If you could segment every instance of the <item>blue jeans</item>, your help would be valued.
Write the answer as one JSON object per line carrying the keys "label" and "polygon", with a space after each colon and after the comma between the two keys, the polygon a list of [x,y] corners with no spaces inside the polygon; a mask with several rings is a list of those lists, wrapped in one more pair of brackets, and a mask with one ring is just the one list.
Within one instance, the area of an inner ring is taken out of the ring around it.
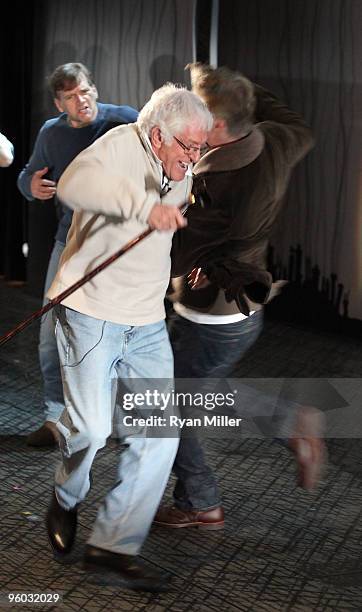
{"label": "blue jeans", "polygon": [[[41,319],[38,351],[39,351],[39,361],[43,380],[45,420],[55,422],[57,422],[64,408],[64,399],[58,352],[55,335],[54,320],[51,312],[47,312]],[[49,302],[45,296],[52,283],[57,272],[59,261],[65,245],[58,241],[55,241],[52,253],[49,261],[44,290],[43,306]]]}
{"label": "blue jeans", "polygon": [[[113,405],[116,400],[115,391],[115,381],[120,380],[130,388],[144,383],[135,379],[163,379],[165,383],[173,385],[173,355],[164,321],[137,327],[117,324],[93,318],[60,305],[57,309],[56,333],[62,372],[65,402],[65,408],[57,425],[61,438],[62,461],[56,471],[55,488],[59,502],[66,509],[72,508],[84,499],[90,487],[89,473],[97,451],[104,446],[112,430]],[[123,441],[127,449],[117,455],[117,470],[114,484],[101,504],[89,541],[92,545],[118,553],[134,555],[138,553],[146,537],[167,483],[178,446],[178,438],[147,437],[147,427],[134,433],[124,426]]]}
{"label": "blue jeans", "polygon": [[[169,319],[169,330],[172,347],[174,352],[176,386],[178,378],[221,378],[230,376],[238,362],[250,347],[254,344],[262,330],[263,324],[263,316],[262,311],[258,311],[246,319],[236,323],[216,325],[200,324],[189,321],[173,312]],[[206,463],[202,447],[196,435],[189,432],[185,436],[182,429],[179,447],[173,467],[173,471],[177,478],[174,494],[175,505],[184,510],[206,510],[214,508],[222,504],[214,473]]]}

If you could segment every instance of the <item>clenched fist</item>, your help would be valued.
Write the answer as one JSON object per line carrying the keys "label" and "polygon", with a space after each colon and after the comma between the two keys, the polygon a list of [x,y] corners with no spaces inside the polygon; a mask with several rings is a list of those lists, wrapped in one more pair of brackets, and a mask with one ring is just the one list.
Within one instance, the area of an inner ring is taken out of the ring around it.
{"label": "clenched fist", "polygon": [[187,225],[187,221],[182,215],[180,211],[177,207],[173,206],[160,204],[156,204],[152,209],[149,216],[147,221],[149,225],[152,229],[161,230],[172,230],[174,231]]}

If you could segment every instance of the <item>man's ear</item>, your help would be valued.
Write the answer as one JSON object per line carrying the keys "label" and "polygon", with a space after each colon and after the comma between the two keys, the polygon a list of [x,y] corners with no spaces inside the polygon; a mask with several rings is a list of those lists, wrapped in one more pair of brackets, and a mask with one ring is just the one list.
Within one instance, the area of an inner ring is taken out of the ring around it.
{"label": "man's ear", "polygon": [[223,129],[226,127],[226,123],[224,119],[218,118],[216,117],[214,118],[213,129]]}
{"label": "man's ear", "polygon": [[158,150],[161,146],[163,141],[160,129],[160,128],[156,126],[151,129],[150,137],[150,141],[153,148]]}
{"label": "man's ear", "polygon": [[98,98],[98,91],[95,85],[93,85],[92,88],[95,95],[95,100],[99,99]]}
{"label": "man's ear", "polygon": [[62,112],[63,114],[64,110],[60,101],[58,98],[53,98],[53,101],[57,109],[61,114]]}

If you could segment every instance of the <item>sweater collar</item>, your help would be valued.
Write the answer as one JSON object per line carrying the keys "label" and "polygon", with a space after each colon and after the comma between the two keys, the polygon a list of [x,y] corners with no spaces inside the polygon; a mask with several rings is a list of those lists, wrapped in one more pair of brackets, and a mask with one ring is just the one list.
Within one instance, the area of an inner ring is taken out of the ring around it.
{"label": "sweater collar", "polygon": [[208,151],[202,157],[196,164],[192,170],[195,175],[207,172],[219,172],[223,171],[236,170],[246,166],[253,162],[262,152],[264,145],[264,136],[260,129],[255,125],[249,135],[244,138],[219,146],[213,148]]}

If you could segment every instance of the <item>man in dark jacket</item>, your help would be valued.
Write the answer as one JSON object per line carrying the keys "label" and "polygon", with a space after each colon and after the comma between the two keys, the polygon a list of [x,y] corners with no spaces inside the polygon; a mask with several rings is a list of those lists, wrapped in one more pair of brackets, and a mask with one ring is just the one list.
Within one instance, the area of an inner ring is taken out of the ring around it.
{"label": "man in dark jacket", "polygon": [[[180,276],[174,280],[174,312],[170,318],[170,332],[175,358],[175,378],[219,379],[230,375],[239,360],[256,340],[262,329],[262,303],[268,299],[272,279],[266,269],[266,255],[269,236],[281,207],[292,169],[314,145],[310,129],[299,115],[289,109],[272,94],[251,82],[240,74],[224,68],[215,69],[195,63],[190,67],[193,90],[205,100],[214,117],[214,125],[208,136],[208,150],[194,168],[194,194],[197,203],[188,210],[188,227],[175,234],[173,246],[173,276]],[[173,469],[177,479],[174,495],[175,505],[171,508],[160,508],[154,522],[167,527],[202,527],[210,529],[223,528],[224,516],[214,474],[205,461],[200,443],[196,436],[182,431],[180,445]],[[323,457],[323,442],[318,438],[319,414],[315,411],[306,409],[293,416],[292,426],[283,431],[296,455],[302,487],[312,488],[316,485]],[[275,409],[272,400],[249,390],[244,396],[244,403],[258,405],[263,415]],[[281,414],[288,409],[287,403],[278,406]]]}

